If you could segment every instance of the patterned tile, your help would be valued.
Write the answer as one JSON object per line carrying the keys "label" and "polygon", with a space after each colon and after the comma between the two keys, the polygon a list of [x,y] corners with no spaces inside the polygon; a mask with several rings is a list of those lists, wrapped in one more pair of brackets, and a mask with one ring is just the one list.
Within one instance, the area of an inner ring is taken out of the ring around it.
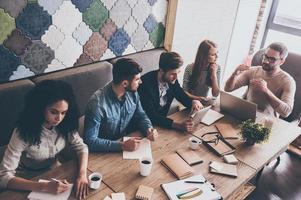
{"label": "patterned tile", "polygon": [[0,8],[3,8],[8,14],[9,12],[9,15],[15,18],[18,16],[21,11],[26,5],[26,0],[0,0]]}
{"label": "patterned tile", "polygon": [[28,77],[32,76],[36,75],[35,74],[23,65],[19,65],[16,70],[17,71],[14,71],[12,76],[9,77],[10,82],[11,80],[15,80]]}
{"label": "patterned tile", "polygon": [[12,52],[9,51],[1,45],[0,46],[0,82],[5,82],[9,80],[9,78],[21,63],[20,58],[15,56]]}
{"label": "patterned tile", "polygon": [[0,30],[0,44],[4,43],[3,42],[12,31],[14,28],[15,30],[15,23],[14,18],[13,18],[2,9],[0,7],[0,25],[1,23]]}
{"label": "patterned tile", "polygon": [[104,24],[100,30],[100,32],[104,38],[108,41],[109,41],[109,40],[113,34],[117,29],[117,27],[114,22],[110,19],[107,19],[106,23]]}
{"label": "patterned tile", "polygon": [[152,33],[150,33],[150,40],[153,44],[155,48],[161,46],[163,42],[165,34],[165,28],[162,23],[159,23],[156,27]]}
{"label": "patterned tile", "polygon": [[35,3],[31,4],[27,4],[27,5],[16,19],[17,28],[21,29],[20,30],[31,38],[37,40],[39,40],[41,37],[52,23],[52,20],[50,15],[45,11],[44,11],[42,7]]}
{"label": "patterned tile", "polygon": [[93,0],[71,0],[72,2],[76,7],[77,8],[78,8],[80,12],[84,12],[90,5],[92,1]]}
{"label": "patterned tile", "polygon": [[147,1],[145,0],[139,0],[138,2],[133,9],[132,14],[132,16],[136,19],[138,23],[142,25],[143,23],[149,15],[151,12],[151,8]]}
{"label": "patterned tile", "polygon": [[152,14],[150,14],[147,18],[145,22],[143,24],[144,27],[147,32],[150,33],[154,30],[157,25],[158,24],[156,20]]}
{"label": "patterned tile", "polygon": [[22,56],[21,55],[21,60],[22,64],[29,68],[32,71],[36,74],[38,74],[43,73],[47,66],[54,58],[54,51],[52,50],[43,43],[40,41],[33,41],[32,46],[31,44]]}
{"label": "patterned tile", "polygon": [[53,59],[51,63],[49,64],[48,65],[48,66],[45,70],[44,72],[50,72],[64,69],[67,67],[62,63],[56,59]]}
{"label": "patterned tile", "polygon": [[109,42],[109,47],[116,56],[121,56],[127,47],[130,43],[131,39],[123,29],[118,29],[112,36]]}
{"label": "patterned tile", "polygon": [[31,45],[32,43],[33,42],[20,31],[21,30],[15,29],[8,37],[4,42],[3,45],[10,50],[14,52],[18,56],[24,53],[27,46]]}
{"label": "patterned tile", "polygon": [[158,1],[156,0],[148,0],[148,3],[152,6]]}
{"label": "patterned tile", "polygon": [[130,16],[128,20],[124,26],[124,29],[129,36],[132,37],[133,33],[137,30],[138,26],[139,26],[136,20],[131,16]]}
{"label": "patterned tile", "polygon": [[79,57],[74,65],[75,66],[86,65],[84,64],[92,63],[93,61],[87,54],[83,53],[83,55],[82,53],[80,57]]}
{"label": "patterned tile", "polygon": [[104,60],[116,57],[114,53],[108,48],[105,52],[101,58],[101,60]]}
{"label": "patterned tile", "polygon": [[76,28],[80,23],[82,20],[82,13],[70,2],[72,1],[64,1],[63,3],[56,12],[53,16],[53,24],[57,26],[61,31],[63,33],[66,35],[72,35],[72,34]]}
{"label": "patterned tile", "polygon": [[109,10],[111,10],[111,9],[117,0],[101,0],[106,8]]}
{"label": "patterned tile", "polygon": [[149,40],[149,36],[148,34],[142,26],[141,25],[133,35],[131,41],[131,43],[136,50],[137,51],[141,51],[148,41]]}
{"label": "patterned tile", "polygon": [[106,50],[108,46],[108,42],[97,32],[94,32],[87,43],[84,45],[83,50],[84,48],[84,53],[88,55],[93,61],[99,61],[101,57]]}
{"label": "patterned tile", "polygon": [[92,34],[92,30],[83,22],[81,22],[74,32],[72,33],[74,34],[72,34],[75,39],[82,45],[84,45],[89,39],[89,38]]}
{"label": "patterned tile", "polygon": [[63,41],[65,37],[63,33],[54,25],[51,25],[44,35],[42,36],[41,40],[48,46],[52,49],[55,50],[61,43]]}
{"label": "patterned tile", "polygon": [[119,28],[122,28],[125,23],[131,15],[131,10],[130,6],[126,3],[126,0],[118,0],[115,5],[110,11],[110,17],[115,23]]}
{"label": "patterned tile", "polygon": [[55,13],[61,5],[63,2],[63,0],[54,0],[48,1],[50,0],[38,0],[39,5],[43,7],[43,9],[47,11],[50,15],[54,15]]}
{"label": "patterned tile", "polygon": [[148,41],[144,48],[141,50],[145,51],[144,50],[154,49],[155,48],[151,41]]}
{"label": "patterned tile", "polygon": [[108,17],[108,11],[104,6],[100,0],[93,0],[93,1],[83,14],[83,21],[91,28],[93,32],[98,32],[101,26],[104,24]]}
{"label": "patterned tile", "polygon": [[71,36],[67,36],[63,41],[61,45],[55,50],[55,57],[67,67],[71,67],[76,62],[77,58],[79,58],[82,53],[82,46]]}
{"label": "patterned tile", "polygon": [[152,8],[152,13],[155,17],[157,21],[158,22],[162,22],[165,26],[166,22],[166,17],[168,5],[168,1],[166,0],[157,0],[157,1]]}
{"label": "patterned tile", "polygon": [[136,4],[138,0],[127,0],[127,2],[131,8],[135,8],[134,7]]}
{"label": "patterned tile", "polygon": [[130,44],[129,44],[127,48],[125,50],[123,54],[126,55],[127,54],[131,54],[137,52],[135,48]]}

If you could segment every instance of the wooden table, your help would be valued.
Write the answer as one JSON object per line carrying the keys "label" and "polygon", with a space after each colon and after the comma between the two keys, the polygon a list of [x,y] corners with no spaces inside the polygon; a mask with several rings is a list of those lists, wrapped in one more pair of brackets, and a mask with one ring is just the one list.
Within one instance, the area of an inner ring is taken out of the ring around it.
{"label": "wooden table", "polygon": [[[157,141],[151,143],[152,151],[154,162],[152,169],[151,175],[143,178],[139,173],[139,164],[137,160],[123,160],[122,153],[90,153],[88,166],[89,172],[98,172],[103,174],[103,182],[99,190],[91,191],[87,199],[102,199],[113,192],[125,192],[127,200],[133,199],[140,184],[151,186],[155,189],[152,199],[161,200],[168,199],[166,195],[159,185],[177,180],[160,162],[163,157],[174,152],[180,148],[188,148],[188,139],[193,135],[174,130],[157,127],[159,133],[159,137]],[[239,162],[237,166],[238,170],[238,177],[235,178],[209,173],[209,161],[222,161],[222,158],[212,152],[202,145],[201,148],[194,151],[203,158],[204,162],[193,166],[194,174],[201,174],[212,183],[214,183],[218,192],[222,195],[224,199],[237,199],[236,196],[243,197],[239,193],[247,188],[247,182],[252,178],[269,162],[285,150],[289,143],[295,139],[301,133],[301,129],[286,122],[280,119],[275,118],[271,136],[267,143],[257,144],[251,147],[244,146],[242,140],[228,140],[236,149],[234,155],[238,158]],[[76,177],[76,162],[70,162],[50,171],[35,179],[43,178],[48,179],[52,177],[57,178],[66,178],[70,181],[74,181],[74,177]],[[23,192],[7,191],[0,194],[0,199],[26,199],[28,192]],[[198,135],[204,132],[215,130],[215,126],[206,126],[202,124],[198,124],[195,128],[194,134]],[[171,118],[178,121],[182,121],[186,119],[188,115],[188,110],[183,110],[172,115]],[[237,126],[240,122],[230,116],[226,115],[220,121]],[[257,121],[260,121],[263,116],[259,112]],[[74,200],[74,191],[70,198]]]}
{"label": "wooden table", "polygon": [[[52,178],[61,179],[66,179],[70,182],[74,182],[77,176],[77,162],[75,161],[70,161],[60,166],[41,175],[36,177],[31,180],[35,180],[44,179],[48,180]],[[28,196],[30,192],[24,191],[7,190],[7,191],[0,193],[0,199],[7,200],[23,200],[28,199],[27,196]],[[108,186],[101,182],[101,186],[98,190],[94,190],[90,189],[89,194],[86,199],[93,200],[103,199],[106,195],[110,195],[113,192]],[[71,200],[75,200],[75,192],[74,187],[72,192],[69,198]],[[89,169],[88,171],[88,175],[92,173]]]}

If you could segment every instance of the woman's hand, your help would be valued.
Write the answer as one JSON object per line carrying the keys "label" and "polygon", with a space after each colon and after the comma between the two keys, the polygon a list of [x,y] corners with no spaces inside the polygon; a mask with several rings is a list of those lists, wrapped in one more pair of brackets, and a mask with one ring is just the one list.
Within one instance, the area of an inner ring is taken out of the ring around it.
{"label": "woman's hand", "polygon": [[46,187],[45,191],[55,194],[61,193],[65,191],[70,187],[70,183],[65,180],[60,181],[62,180],[58,181],[52,181],[45,183],[47,184]]}
{"label": "woman's hand", "polygon": [[78,177],[76,181],[76,198],[80,199],[84,199],[88,193],[88,180],[86,175],[82,175]]}

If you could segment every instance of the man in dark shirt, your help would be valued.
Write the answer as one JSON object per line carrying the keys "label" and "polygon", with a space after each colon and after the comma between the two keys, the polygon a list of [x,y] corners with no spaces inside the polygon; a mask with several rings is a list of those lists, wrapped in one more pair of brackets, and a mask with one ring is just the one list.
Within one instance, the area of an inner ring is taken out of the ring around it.
{"label": "man in dark shirt", "polygon": [[166,116],[170,108],[172,102],[174,98],[175,98],[185,106],[190,108],[190,107],[194,110],[198,110],[203,107],[201,103],[197,100],[193,100],[185,93],[183,89],[179,84],[177,77],[181,70],[183,64],[183,60],[180,55],[175,52],[164,52],[160,55],[159,66],[159,70],[152,71],[142,76],[142,83],[138,90],[141,100],[142,105],[146,113],[154,124],[167,128],[173,128],[191,132],[193,127],[193,123],[190,119],[184,122],[176,122]]}

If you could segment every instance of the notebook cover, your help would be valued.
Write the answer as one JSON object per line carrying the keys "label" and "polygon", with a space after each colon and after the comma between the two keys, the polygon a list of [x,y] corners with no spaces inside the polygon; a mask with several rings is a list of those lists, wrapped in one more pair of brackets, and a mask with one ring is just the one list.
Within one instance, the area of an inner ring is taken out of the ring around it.
{"label": "notebook cover", "polygon": [[219,170],[217,170],[211,167],[208,168],[210,168],[210,172],[220,174],[229,176],[233,177],[237,177],[238,175],[237,170],[237,166],[235,165],[225,163],[221,162],[216,162],[215,160],[215,163],[217,163],[221,166],[223,167]]}
{"label": "notebook cover", "polygon": [[152,196],[154,189],[150,187],[142,185],[140,185],[135,196],[137,198],[135,199],[144,200],[151,200],[151,196]]}
{"label": "notebook cover", "polygon": [[161,160],[161,163],[166,167],[179,179],[187,178],[193,174],[193,170],[192,167],[187,164],[178,154],[174,153],[165,157]]}
{"label": "notebook cover", "polygon": [[203,162],[203,161],[200,156],[193,151],[187,148],[180,149],[176,151],[179,155],[187,164],[191,166],[192,165],[198,164]]}

